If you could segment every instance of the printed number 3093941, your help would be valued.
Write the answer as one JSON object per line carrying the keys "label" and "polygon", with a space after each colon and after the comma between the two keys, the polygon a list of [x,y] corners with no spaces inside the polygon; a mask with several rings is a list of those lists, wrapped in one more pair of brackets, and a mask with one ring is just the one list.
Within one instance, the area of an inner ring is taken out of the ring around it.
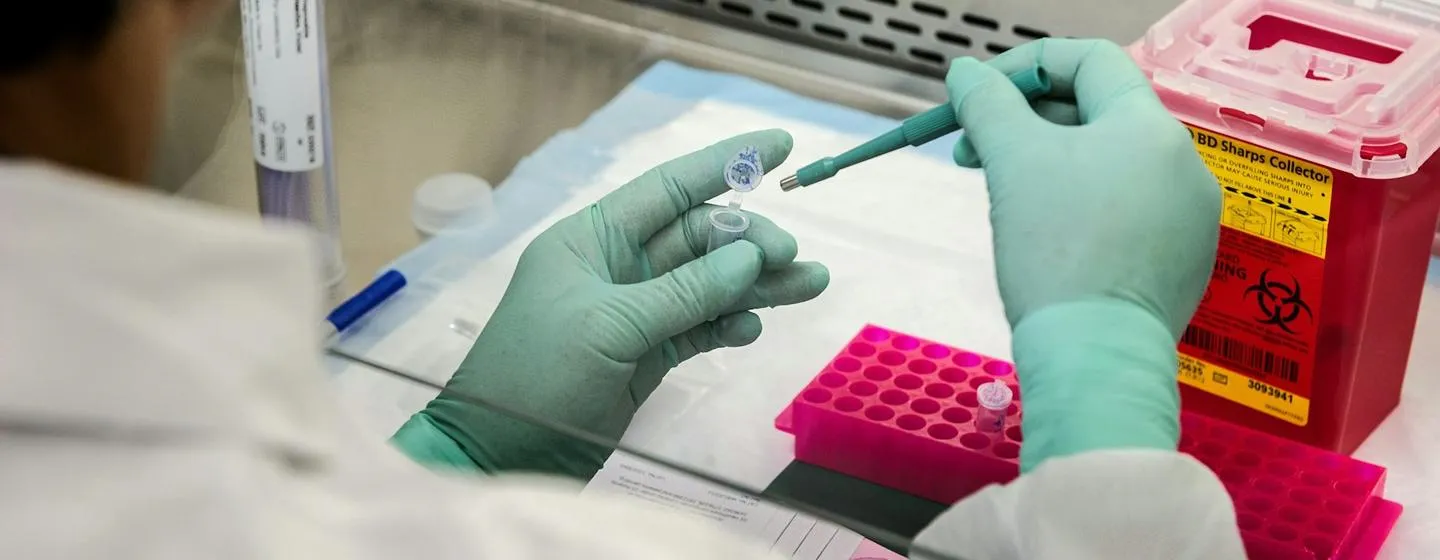
{"label": "printed number 3093941", "polygon": [[1250,379],[1248,386],[1250,389],[1280,400],[1293,403],[1294,399],[1293,395],[1280,389]]}

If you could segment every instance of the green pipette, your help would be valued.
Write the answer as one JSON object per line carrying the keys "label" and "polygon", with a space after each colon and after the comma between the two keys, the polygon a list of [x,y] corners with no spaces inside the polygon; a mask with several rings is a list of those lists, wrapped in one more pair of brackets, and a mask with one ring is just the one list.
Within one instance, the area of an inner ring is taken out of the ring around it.
{"label": "green pipette", "polygon": [[[920,146],[960,129],[953,107],[947,103],[908,118],[900,126],[837,156],[823,158],[801,168],[797,173],[782,180],[780,184],[783,192],[814,184],[834,176],[841,170],[907,146]],[[1033,100],[1049,93],[1051,85],[1049,78],[1041,67],[1035,66],[1008,76],[1018,89],[1029,99]]]}

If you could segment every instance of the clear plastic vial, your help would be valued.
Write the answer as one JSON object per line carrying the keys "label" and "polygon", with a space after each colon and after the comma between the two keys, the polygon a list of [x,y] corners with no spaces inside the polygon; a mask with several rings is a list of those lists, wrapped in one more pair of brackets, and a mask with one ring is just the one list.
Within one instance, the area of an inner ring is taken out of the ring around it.
{"label": "clear plastic vial", "polygon": [[340,292],[346,271],[340,245],[338,196],[335,179],[330,110],[328,60],[325,37],[325,0],[304,2],[241,2],[242,30],[246,67],[246,86],[250,104],[251,130],[256,172],[259,209],[262,216],[305,224],[314,230],[319,245],[317,253],[332,300],[342,299]]}
{"label": "clear plastic vial", "polygon": [[982,432],[1001,432],[1005,429],[1008,410],[1013,400],[1013,391],[1003,382],[996,380],[981,386],[977,391],[979,406],[975,421],[977,429]]}
{"label": "clear plastic vial", "polygon": [[728,206],[712,210],[708,217],[709,221],[709,234],[707,246],[707,253],[731,243],[743,237],[750,224],[748,217],[740,210],[742,195],[758,187],[763,178],[764,170],[757,148],[748,145],[726,164],[723,175],[727,186],[732,190]]}
{"label": "clear plastic vial", "polygon": [[714,209],[709,215],[709,224],[710,228],[707,246],[707,253],[715,250],[742,238],[750,224],[748,217],[740,210],[730,207],[723,207]]}

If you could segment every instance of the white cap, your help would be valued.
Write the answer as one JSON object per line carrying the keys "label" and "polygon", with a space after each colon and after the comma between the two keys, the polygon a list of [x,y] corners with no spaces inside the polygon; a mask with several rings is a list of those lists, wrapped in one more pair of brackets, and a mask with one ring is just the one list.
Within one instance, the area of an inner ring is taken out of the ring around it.
{"label": "white cap", "polygon": [[995,410],[1007,409],[1013,399],[1013,391],[1004,383],[998,380],[996,380],[983,385],[977,390],[977,394],[980,405],[986,409]]}
{"label": "white cap", "polygon": [[427,236],[432,236],[450,226],[463,216],[467,222],[479,222],[490,218],[495,213],[491,185],[481,178],[463,173],[450,173],[436,176],[425,181],[415,190],[412,206],[412,220],[416,229]]}

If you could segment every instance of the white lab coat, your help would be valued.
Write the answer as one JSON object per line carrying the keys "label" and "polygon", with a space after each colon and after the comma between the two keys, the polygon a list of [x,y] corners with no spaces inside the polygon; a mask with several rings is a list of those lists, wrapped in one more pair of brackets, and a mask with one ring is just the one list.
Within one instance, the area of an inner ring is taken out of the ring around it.
{"label": "white lab coat", "polygon": [[[222,558],[611,559],[670,558],[733,560],[765,557],[764,551],[695,520],[616,498],[580,497],[573,484],[527,477],[462,478],[427,472],[348,423],[320,370],[316,327],[321,309],[318,275],[302,234],[39,164],[0,161],[0,430],[0,558]],[[972,559],[1242,558],[1231,507],[1214,475],[1194,461],[1172,453],[1109,452],[1058,460],[1006,487],[992,487],[953,507],[919,538],[934,549]]]}

